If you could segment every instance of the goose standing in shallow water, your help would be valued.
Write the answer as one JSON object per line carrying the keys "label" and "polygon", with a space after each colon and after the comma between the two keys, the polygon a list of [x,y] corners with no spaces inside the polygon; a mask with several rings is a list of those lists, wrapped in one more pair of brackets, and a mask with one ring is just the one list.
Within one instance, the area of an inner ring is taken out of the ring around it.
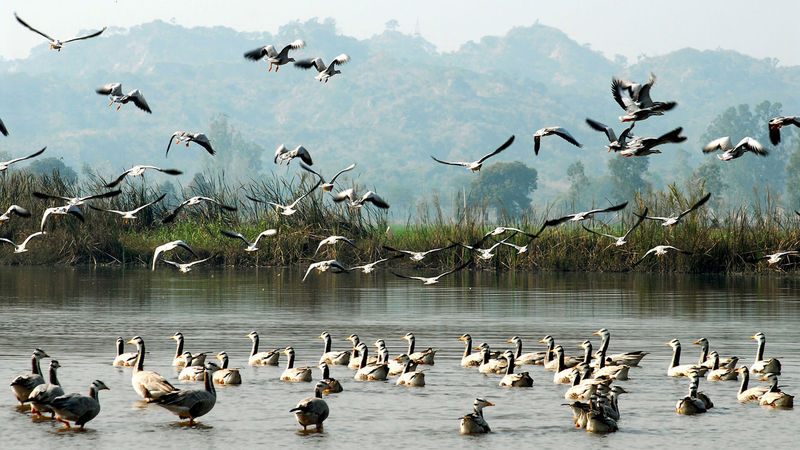
{"label": "goose standing in shallow water", "polygon": [[287,356],[287,365],[280,378],[282,381],[301,382],[311,382],[312,380],[311,368],[306,366],[298,367],[294,367],[295,357],[295,352],[293,347],[287,347],[281,352]]}
{"label": "goose standing in shallow water", "polygon": [[223,351],[214,356],[221,362],[221,367],[217,370],[213,372],[212,381],[219,384],[228,385],[238,385],[242,383],[242,381],[239,369],[233,368],[228,368],[229,360],[227,353]]}
{"label": "goose standing in shallow water", "polygon": [[113,363],[114,366],[131,366],[135,365],[137,356],[137,352],[124,352],[125,341],[122,337],[118,337],[116,341],[117,354]]}
{"label": "goose standing in shallow water", "polygon": [[316,431],[321,432],[323,429],[323,423],[327,418],[329,414],[329,408],[327,404],[322,398],[322,392],[330,388],[325,381],[320,381],[315,385],[314,392],[314,397],[309,397],[302,400],[296,406],[289,411],[294,413],[299,424],[303,427],[303,431],[306,431],[307,427],[314,424]]}
{"label": "goose standing in shallow water", "polygon": [[476,398],[473,404],[473,412],[465,415],[460,420],[460,433],[465,435],[474,434],[482,434],[490,432],[491,430],[483,415],[483,408],[490,406],[494,406],[496,405],[482,398]]}
{"label": "goose standing in shallow water", "polygon": [[437,350],[429,348],[424,351],[420,352],[415,352],[415,337],[413,333],[409,332],[400,339],[408,341],[408,347],[407,354],[411,360],[418,360],[421,364],[430,365],[434,365],[435,363],[434,359]]}
{"label": "goose standing in shallow water", "polygon": [[516,374],[514,373],[515,361],[514,354],[511,350],[507,350],[503,355],[507,362],[506,372],[498,385],[502,387],[532,387],[534,381],[527,371]]}
{"label": "goose standing in shallow water", "polygon": [[346,351],[332,351],[332,337],[327,331],[323,331],[318,337],[319,339],[323,339],[324,345],[323,353],[320,359],[320,363],[326,363],[332,365],[348,365],[350,362],[350,352]]}
{"label": "goose standing in shallow water", "polygon": [[43,412],[49,412],[55,415],[50,405],[54,399],[65,394],[57,377],[57,369],[61,367],[57,360],[51,360],[49,367],[49,383],[40,384],[33,389],[26,401],[31,403],[31,413],[41,416]]}
{"label": "goose standing in shallow water", "polygon": [[50,357],[43,350],[36,348],[31,356],[31,373],[20,375],[13,379],[10,385],[13,391],[15,396],[21,405],[27,400],[35,387],[45,382],[41,372],[40,361],[41,358]]}
{"label": "goose standing in shallow water", "polygon": [[172,385],[162,376],[155,371],[144,371],[145,349],[143,338],[136,336],[127,343],[137,345],[137,359],[132,373],[131,382],[134,389],[142,398],[149,402],[162,396],[178,390]]}
{"label": "goose standing in shallow water", "polygon": [[764,354],[766,341],[766,337],[763,332],[758,332],[750,338],[756,340],[758,345],[755,360],[750,368],[751,372],[761,374],[772,373],[777,375],[781,375],[781,364],[779,360],[775,358],[771,358],[767,360],[764,359]]}
{"label": "goose standing in shallow water", "polygon": [[210,366],[206,366],[203,377],[204,383],[204,389],[200,390],[186,390],[173,392],[162,396],[154,400],[155,403],[163,407],[179,417],[179,419],[189,419],[189,425],[194,424],[194,419],[204,415],[212,410],[216,402],[216,393],[210,370]]}
{"label": "goose standing in shallow water", "polygon": [[774,373],[766,373],[759,381],[770,381],[770,386],[768,391],[763,394],[759,400],[759,404],[763,406],[769,406],[777,408],[793,408],[793,400],[794,396],[785,393],[780,390],[778,386],[778,375]]}
{"label": "goose standing in shallow water", "polygon": [[758,386],[749,388],[749,380],[750,372],[747,366],[741,366],[736,371],[742,375],[742,379],[739,390],[737,394],[737,398],[738,402],[743,403],[754,401],[759,401],[762,396],[768,391],[770,390],[770,386]]}
{"label": "goose standing in shallow water", "polygon": [[321,362],[318,366],[321,371],[321,381],[326,383],[329,386],[324,389],[324,393],[338,393],[343,392],[343,388],[340,382],[330,376],[330,368],[326,362]]}
{"label": "goose standing in shallow water", "polygon": [[672,347],[673,351],[673,354],[670,365],[667,372],[667,375],[673,377],[678,377],[689,376],[695,372],[700,375],[704,375],[708,368],[690,364],[680,365],[681,345],[678,339],[674,339],[664,345]]}
{"label": "goose standing in shallow water", "polygon": [[62,396],[55,398],[51,403],[51,407],[55,413],[56,419],[65,424],[65,428],[70,428],[70,420],[84,430],[84,425],[98,415],[100,411],[100,406],[98,394],[99,390],[110,390],[101,380],[96,380],[91,383],[88,396],[84,396],[75,393]]}
{"label": "goose standing in shallow water", "polygon": [[259,336],[256,331],[252,331],[248,335],[244,336],[248,338],[252,341],[251,351],[248,362],[252,366],[275,366],[279,365],[280,349],[274,349],[270,351],[263,352],[259,352]]}

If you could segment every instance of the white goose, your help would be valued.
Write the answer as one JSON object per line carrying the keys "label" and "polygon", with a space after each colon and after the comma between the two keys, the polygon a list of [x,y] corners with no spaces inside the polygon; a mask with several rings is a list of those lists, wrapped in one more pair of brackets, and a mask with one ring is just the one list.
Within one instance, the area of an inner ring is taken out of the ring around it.
{"label": "white goose", "polygon": [[126,224],[131,220],[137,219],[136,214],[140,211],[153,205],[158,203],[163,200],[166,196],[166,194],[163,194],[155,200],[147,203],[132,210],[127,211],[123,211],[111,209],[105,209],[99,208],[89,205],[90,208],[96,210],[100,211],[107,212],[119,215],[123,219],[125,224]]}
{"label": "white goose", "polygon": [[8,243],[14,246],[14,252],[15,254],[28,252],[28,250],[26,247],[31,239],[40,235],[44,235],[45,233],[41,231],[32,234],[27,237],[21,244],[17,244],[9,239],[5,238],[0,238],[0,242]]}
{"label": "white goose", "polygon": [[112,188],[118,186],[127,176],[133,177],[144,176],[145,171],[149,169],[164,173],[170,175],[180,175],[184,173],[176,169],[165,169],[150,165],[136,165],[125,171],[113,181],[105,185],[106,188]]}
{"label": "white goose", "polygon": [[253,61],[257,61],[263,58],[270,63],[268,71],[269,73],[274,65],[277,73],[280,66],[296,60],[288,56],[290,50],[298,50],[304,48],[306,44],[303,40],[298,39],[283,47],[279,53],[272,44],[266,45],[247,52],[244,55],[245,58]]}
{"label": "white goose", "polygon": [[29,159],[33,158],[41,154],[45,151],[47,147],[45,147],[38,151],[30,155],[22,157],[12,159],[8,161],[4,161],[0,162],[0,173],[5,174],[10,165]]}
{"label": "white goose", "polygon": [[148,113],[152,113],[152,112],[145,98],[139,89],[134,89],[127,94],[123,94],[121,82],[107,84],[97,89],[96,88],[96,93],[102,95],[107,95],[111,101],[108,106],[112,106],[115,102],[119,104],[116,110],[119,110],[123,104],[131,102],[140,109]]}
{"label": "white goose", "polygon": [[777,375],[781,375],[781,363],[777,358],[764,359],[764,353],[766,341],[766,337],[763,332],[758,332],[750,338],[756,340],[758,345],[755,359],[750,369],[752,373],[758,373],[762,374],[769,373],[773,373]]}
{"label": "white goose", "polygon": [[180,247],[186,249],[196,257],[198,257],[196,253],[186,243],[181,240],[177,240],[175,241],[169,242],[160,246],[156,247],[153,258],[151,270],[155,271],[155,265],[157,261],[160,254],[164,252],[168,252]]}
{"label": "white goose", "polygon": [[245,251],[248,253],[259,251],[257,246],[259,241],[262,237],[266,237],[273,236],[277,234],[277,230],[273,229],[268,229],[261,232],[256,238],[254,242],[250,242],[244,235],[231,231],[225,230],[221,230],[222,234],[228,237],[241,239],[246,245]]}
{"label": "white goose", "polygon": [[473,173],[480,170],[484,162],[489,158],[498,154],[514,143],[515,136],[512,135],[506,142],[492,152],[475,161],[468,162],[464,161],[457,161],[453,162],[440,160],[432,156],[430,157],[439,163],[447,165],[462,166],[470,169]]}
{"label": "white goose", "polygon": [[745,137],[734,147],[731,142],[730,137],[727,136],[713,140],[703,147],[703,153],[709,153],[717,151],[724,152],[716,156],[722,161],[729,161],[741,157],[748,151],[760,156],[766,156],[770,153],[757,141],[750,137]]}
{"label": "white goose", "polygon": [[327,83],[330,78],[337,74],[342,73],[335,68],[344,64],[350,61],[350,56],[344,53],[339,55],[331,61],[330,65],[326,66],[322,58],[307,59],[298,61],[294,65],[301,69],[309,69],[313,67],[318,71],[318,75],[315,77],[318,81]]}
{"label": "white goose", "polygon": [[101,30],[82,36],[80,36],[64,40],[55,39],[41,31],[34,28],[28,24],[15,13],[14,14],[15,18],[20,24],[48,40],[50,44],[50,50],[56,49],[59,53],[64,44],[75,41],[88,39],[96,37],[102,34],[107,29],[104,26]]}

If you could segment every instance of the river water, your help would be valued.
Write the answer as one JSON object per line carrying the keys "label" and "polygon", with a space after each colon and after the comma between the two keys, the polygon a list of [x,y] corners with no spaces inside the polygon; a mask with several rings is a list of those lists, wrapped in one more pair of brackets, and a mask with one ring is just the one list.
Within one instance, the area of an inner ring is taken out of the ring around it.
{"label": "river water", "polygon": [[[62,364],[58,375],[65,391],[86,393],[93,378],[103,380],[112,390],[100,392],[101,412],[83,432],[59,431],[60,423],[34,420],[18,407],[10,389],[0,398],[0,432],[3,448],[39,447],[162,448],[200,445],[207,448],[284,447],[348,448],[385,446],[426,448],[495,447],[684,447],[716,443],[790,447],[800,435],[796,410],[773,410],[735,401],[739,382],[700,383],[716,405],[708,414],[691,417],[675,415],[674,405],[687,392],[688,379],[666,377],[671,351],[664,343],[676,337],[683,343],[683,363],[696,361],[700,349],[691,342],[705,336],[723,357],[734,355],[751,365],[757,345],[749,337],[759,330],[767,334],[766,356],[780,357],[784,367],[780,382],[790,394],[800,392],[800,279],[788,277],[659,276],[638,274],[518,274],[460,273],[432,287],[382,274],[311,275],[306,283],[299,283],[302,273],[293,270],[195,271],[185,275],[170,271],[69,268],[9,267],[0,268],[0,378],[8,381],[30,370],[30,352],[38,346]],[[463,344],[455,338],[466,332],[500,350],[511,336],[521,335],[527,352],[544,348],[536,342],[548,333],[571,354],[580,354],[579,343],[588,338],[600,345],[593,333],[604,326],[612,332],[610,352],[643,350],[651,352],[621,385],[631,393],[621,396],[620,432],[599,437],[573,427],[570,409],[562,405],[566,386],[553,384],[552,375],[540,366],[523,366],[536,380],[531,389],[499,388],[499,376],[485,376],[459,366]],[[279,382],[282,368],[246,366],[251,343],[244,335],[253,330],[260,332],[262,350],[293,345],[300,365],[316,365],[323,346],[317,335],[325,329],[334,336],[334,349],[349,348],[344,338],[354,332],[369,344],[382,337],[393,356],[406,350],[402,335],[413,330],[419,346],[439,348],[434,366],[426,367],[426,388],[403,388],[391,382],[356,382],[346,367],[332,367],[332,375],[342,381],[345,392],[327,397],[331,412],[323,433],[303,434],[289,410],[301,399],[312,394],[313,384]],[[131,368],[112,368],[116,337],[142,336],[147,344],[146,368],[161,373],[183,389],[201,388],[200,384],[179,382],[171,362],[175,347],[170,335],[182,331],[188,351],[228,352],[232,366],[242,368],[243,385],[217,389],[217,406],[194,426],[181,425],[175,416],[156,405],[143,405],[130,384]],[[484,411],[493,432],[482,436],[463,436],[458,433],[458,418],[469,411],[476,396],[483,396],[497,405]]]}

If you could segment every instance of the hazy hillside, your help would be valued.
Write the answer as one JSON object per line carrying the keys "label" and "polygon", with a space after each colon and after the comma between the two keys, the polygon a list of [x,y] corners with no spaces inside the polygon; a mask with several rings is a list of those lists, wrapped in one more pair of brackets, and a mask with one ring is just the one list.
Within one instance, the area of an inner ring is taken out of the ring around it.
{"label": "hazy hillside", "polygon": [[[437,191],[446,199],[471,179],[465,171],[436,164],[429,158],[476,159],[516,133],[518,141],[496,161],[521,161],[538,170],[539,188],[533,195],[535,205],[552,201],[567,191],[566,166],[581,159],[590,178],[603,176],[610,155],[604,151],[605,137],[584,125],[587,116],[621,128],[616,118],[622,113],[610,96],[610,78],[616,74],[644,80],[652,70],[659,78],[652,97],[677,100],[680,106],[666,117],[651,119],[637,126],[637,135],[656,135],[682,124],[691,140],[650,160],[650,168],[671,168],[658,175],[657,184],[671,182],[670,170],[708,160],[699,150],[708,123],[731,105],[781,102],[785,113],[800,111],[800,67],[784,68],[728,51],[699,51],[687,49],[623,66],[574,41],[558,30],[539,25],[513,29],[505,36],[483,38],[451,53],[440,54],[424,39],[390,30],[363,41],[337,33],[333,21],[286,24],[277,35],[244,33],[221,27],[188,29],[158,21],[126,29],[109,29],[101,38],[66,47],[60,54],[38,46],[26,60],[0,61],[0,116],[13,134],[0,140],[0,151],[16,156],[48,144],[48,155],[59,157],[80,172],[84,166],[107,175],[134,164],[147,163],[180,168],[187,174],[179,179],[186,185],[196,171],[222,166],[228,180],[256,178],[272,170],[293,175],[297,169],[273,166],[271,156],[282,142],[291,148],[302,143],[313,154],[316,168],[330,174],[352,162],[360,164],[353,173],[360,183],[384,193],[401,217],[418,198]],[[320,56],[327,61],[344,51],[353,58],[327,85],[316,82],[312,73],[285,66],[277,73],[267,71],[268,64],[248,62],[241,53],[270,42],[278,46],[301,37],[309,44],[296,58]],[[213,159],[196,147],[174,149],[166,161],[163,154],[170,135],[177,130],[208,131],[212,120],[223,115],[251,154],[238,154],[239,148],[217,148],[221,155]],[[129,105],[117,111],[93,90],[106,82],[122,81],[124,90],[141,89],[154,111],[150,116]],[[585,146],[580,150],[555,138],[546,138],[540,156],[534,158],[532,131],[552,124],[567,127]],[[261,167],[253,167],[254,152],[262,152]]]}

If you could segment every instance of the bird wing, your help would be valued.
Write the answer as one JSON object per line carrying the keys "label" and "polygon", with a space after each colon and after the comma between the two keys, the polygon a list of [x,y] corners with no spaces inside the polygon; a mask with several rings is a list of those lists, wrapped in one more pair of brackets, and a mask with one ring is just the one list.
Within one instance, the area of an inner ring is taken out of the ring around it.
{"label": "bird wing", "polygon": [[31,213],[26,209],[17,205],[13,204],[7,209],[6,214],[13,213],[14,213],[22,217],[30,217]]}
{"label": "bird wing", "polygon": [[606,208],[604,209],[594,209],[589,211],[585,213],[585,217],[586,216],[592,215],[596,213],[607,212],[611,212],[618,211],[625,208],[627,206],[628,202],[624,202],[624,203]]}
{"label": "bird wing", "polygon": [[768,126],[769,133],[769,137],[772,144],[776,146],[780,143],[780,128],[776,127],[775,128]]}
{"label": "bird wing", "polygon": [[163,173],[171,175],[175,175],[175,176],[183,174],[183,172],[179,170],[175,169],[163,169],[158,167],[150,166],[144,166],[147,168],[156,170]]}
{"label": "bird wing", "polygon": [[14,15],[17,21],[24,26],[30,30],[44,37],[50,41],[54,41],[56,40],[46,34],[34,28],[21,19],[15,12]]}
{"label": "bird wing", "polygon": [[37,191],[33,191],[32,196],[42,199],[55,199],[67,201],[71,200],[71,198],[69,197],[60,196],[43,193]]}
{"label": "bird wing", "polygon": [[198,258],[200,257],[184,242],[180,240],[178,241],[176,241],[175,244],[180,247],[184,248],[194,255],[197,259]]}
{"label": "bird wing", "polygon": [[106,27],[104,27],[104,28],[88,35],[77,37],[62,41],[62,43],[65,43],[74,41],[87,39],[96,37],[102,34],[106,29]]}
{"label": "bird wing", "polygon": [[18,245],[9,239],[5,238],[0,238],[0,242],[5,242],[15,246],[15,247]]}
{"label": "bird wing", "polygon": [[638,93],[634,99],[638,103],[640,107],[647,107],[653,105],[653,102],[650,96],[650,90],[654,83],[656,79],[655,75],[651,72],[648,82],[641,86]]}
{"label": "bird wing", "polygon": [[183,265],[181,264],[173,261],[167,260],[161,260],[165,263],[169,264],[178,268],[179,268]]}
{"label": "bird wing", "polygon": [[0,122],[0,134],[3,134],[4,136],[8,136],[8,131],[1,119]]}
{"label": "bird wing", "polygon": [[162,219],[162,223],[169,223],[173,221],[177,216],[181,209],[187,205],[189,201],[190,200],[186,200],[179,205],[168,215],[164,218]]}
{"label": "bird wing", "polygon": [[203,259],[190,262],[191,263],[184,264],[188,267],[189,267],[202,263],[211,259],[211,257],[208,257]]}
{"label": "bird wing", "polygon": [[164,193],[155,200],[145,204],[131,211],[134,214],[148,207],[160,202],[161,201],[165,198],[167,194],[165,193]]}
{"label": "bird wing", "polygon": [[313,192],[321,183],[321,181],[318,181],[310,190],[302,195],[291,204],[292,207],[296,205],[304,198]]}
{"label": "bird wing", "polygon": [[461,161],[456,162],[452,162],[440,160],[438,159],[433,156],[431,156],[432,159],[442,164],[457,166],[462,166],[467,167],[471,166],[469,162],[459,162]]}
{"label": "bird wing", "polygon": [[687,138],[684,136],[679,136],[682,131],[682,127],[679,127],[671,131],[662,135],[656,139],[656,144],[650,147],[651,148],[664,143],[679,143],[685,141]]}
{"label": "bird wing", "polygon": [[45,145],[45,147],[38,151],[33,154],[24,157],[16,158],[11,160],[6,163],[8,165],[21,161],[33,158],[43,153],[47,147]]}
{"label": "bird wing", "polygon": [[570,214],[559,218],[550,220],[546,220],[543,226],[543,228],[547,227],[556,226],[561,224],[571,219],[577,215],[575,214]]}
{"label": "bird wing", "polygon": [[116,213],[114,214],[125,215],[126,213],[127,212],[116,210],[99,208],[92,205],[88,205],[90,209],[91,209],[104,212]]}
{"label": "bird wing", "polygon": [[680,218],[679,219],[697,209],[703,205],[710,199],[711,194],[710,192],[707,194],[692,206],[688,209],[680,214],[678,218]]}
{"label": "bird wing", "polygon": [[266,237],[275,235],[277,234],[277,230],[273,229],[269,229],[260,233],[257,237],[253,245],[257,245],[259,241],[262,237]]}
{"label": "bird wing", "polygon": [[754,139],[750,137],[745,137],[737,144],[736,148],[742,148],[746,151],[749,151],[761,156],[765,156],[769,153],[759,142]]}
{"label": "bird wing", "polygon": [[356,164],[354,163],[349,166],[343,169],[338,172],[331,178],[330,183],[334,182],[338,176],[345,172],[349,171],[355,168]]}
{"label": "bird wing", "polygon": [[360,200],[362,203],[366,201],[370,202],[377,207],[387,209],[391,206],[373,191],[369,191],[363,195]]}
{"label": "bird wing", "polygon": [[33,238],[37,236],[45,234],[41,231],[38,232],[35,232],[27,237],[22,243],[21,245],[22,247],[26,246],[29,241]]}
{"label": "bird wing", "polygon": [[128,94],[128,96],[133,103],[140,109],[148,113],[152,113],[152,112],[143,95],[137,88]]}
{"label": "bird wing", "polygon": [[284,144],[281,144],[276,150],[274,154],[274,163],[277,163],[278,157],[288,152],[288,150]]}
{"label": "bird wing", "polygon": [[612,78],[612,95],[615,101],[619,104],[622,109],[627,111],[630,107],[635,106],[630,98],[624,96],[622,90],[626,88],[627,82],[615,77],[616,78]]}
{"label": "bird wing", "polygon": [[480,159],[478,161],[479,163],[483,163],[484,161],[490,157],[495,155],[501,152],[514,143],[515,137],[513,134],[510,138],[494,151],[484,156]]}
{"label": "bird wing", "polygon": [[595,231],[588,228],[584,225],[581,226],[587,231],[593,234],[597,235],[614,239],[617,239],[617,236],[609,235],[611,234],[606,234]]}
{"label": "bird wing", "polygon": [[312,270],[316,267],[316,263],[312,263],[308,268],[303,277],[301,281],[302,282],[304,282],[307,277]]}
{"label": "bird wing", "polygon": [[194,142],[204,148],[209,154],[213,155],[216,153],[211,144],[207,136],[203,133],[192,133],[190,140]]}
{"label": "bird wing", "polygon": [[455,243],[452,244],[445,247],[443,247],[431,249],[423,252],[408,252],[411,254],[420,253],[424,255],[426,255],[440,251],[452,248],[461,244]]}
{"label": "bird wing", "polygon": [[354,189],[350,188],[343,191],[337,193],[332,196],[333,200],[338,203],[342,201],[347,200],[354,201]]}
{"label": "bird wing", "polygon": [[269,47],[275,49],[271,45],[269,46],[264,46],[245,52],[243,56],[248,59],[255,61],[259,60],[263,57],[268,54],[267,49]]}
{"label": "bird wing", "polygon": [[175,137],[186,133],[182,131],[176,131],[170,138],[167,149],[166,150],[165,157],[167,157],[169,150],[171,146],[172,141]]}
{"label": "bird wing", "polygon": [[656,249],[655,248],[651,248],[643,255],[644,256],[632,265],[635,266],[639,264],[652,253],[655,252]]}
{"label": "bird wing", "polygon": [[465,263],[448,271],[441,274],[434,278],[438,279],[453,273],[461,270],[472,264],[472,263],[471,259]]}
{"label": "bird wing", "polygon": [[116,196],[122,193],[122,191],[120,190],[115,190],[113,191],[109,191],[104,193],[96,194],[80,198],[79,200],[83,202],[84,201],[95,199],[104,198],[108,198]]}
{"label": "bird wing", "polygon": [[110,83],[96,89],[96,93],[103,95],[109,95],[122,96],[121,83]]}
{"label": "bird wing", "polygon": [[307,149],[306,149],[301,145],[295,149],[295,150],[297,157],[301,157],[299,158],[308,165],[313,165],[313,162],[310,154]]}
{"label": "bird wing", "polygon": [[200,196],[197,197],[197,198],[217,205],[223,209],[230,211],[236,211],[237,209],[236,207],[232,206],[226,205],[215,199],[210,197]]}
{"label": "bird wing", "polygon": [[125,178],[133,169],[128,169],[119,176],[118,178],[111,182],[104,185],[104,187],[108,188],[112,188],[120,184]]}
{"label": "bird wing", "polygon": [[248,246],[250,246],[254,245],[254,244],[248,241],[245,236],[244,237],[241,233],[237,233],[232,231],[224,230],[219,231],[224,235],[231,238],[238,238],[245,242]]}
{"label": "bird wing", "polygon": [[287,45],[283,48],[278,56],[281,57],[287,57],[288,55],[289,50],[295,50],[302,49],[306,45],[305,41],[299,39]]}
{"label": "bird wing", "polygon": [[247,198],[252,201],[258,203],[264,203],[264,201],[251,197],[248,195],[246,195],[246,199]]}
{"label": "bird wing", "polygon": [[408,279],[423,281],[424,282],[428,280],[428,278],[416,276],[409,276],[400,274],[393,271],[389,271],[396,276],[401,278]]}
{"label": "bird wing", "polygon": [[294,63],[295,67],[302,69],[309,69],[313,67],[319,72],[326,71],[327,67],[321,58],[315,58],[311,59],[303,59],[298,61]]}
{"label": "bird wing", "polygon": [[729,136],[726,136],[713,140],[707,144],[702,149],[704,153],[709,153],[720,150],[725,151],[733,148]]}
{"label": "bird wing", "polygon": [[586,123],[592,128],[598,131],[604,132],[608,139],[610,143],[618,140],[613,129],[610,127],[599,122],[593,120],[589,118],[586,118]]}
{"label": "bird wing", "polygon": [[561,127],[558,127],[553,130],[553,133],[559,136],[568,142],[580,148],[582,145],[565,129]]}
{"label": "bird wing", "polygon": [[641,225],[641,224],[645,219],[649,211],[650,210],[646,207],[644,211],[639,215],[637,215],[639,218],[635,224],[624,234],[623,238],[626,239],[634,229]]}
{"label": "bird wing", "polygon": [[413,255],[417,253],[417,252],[410,251],[406,250],[401,250],[393,248],[389,246],[384,245],[383,248],[386,250],[401,253],[409,255]]}
{"label": "bird wing", "polygon": [[630,133],[633,129],[636,123],[634,120],[629,127],[624,130],[623,131],[619,137],[617,141],[619,144],[624,145],[627,138],[629,137],[633,137]]}
{"label": "bird wing", "polygon": [[343,65],[350,61],[350,56],[346,54],[341,54],[334,58],[330,64],[331,68],[332,67],[336,65]]}
{"label": "bird wing", "polygon": [[539,155],[538,154],[540,147],[541,136],[540,136],[537,134],[535,134],[534,137],[534,147],[535,155]]}

